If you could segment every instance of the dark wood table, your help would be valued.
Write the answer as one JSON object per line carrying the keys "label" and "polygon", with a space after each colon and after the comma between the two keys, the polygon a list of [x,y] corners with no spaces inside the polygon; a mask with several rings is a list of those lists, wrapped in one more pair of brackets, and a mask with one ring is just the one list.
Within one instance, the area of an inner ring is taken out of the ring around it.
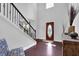
{"label": "dark wood table", "polygon": [[66,40],[63,40],[63,55],[66,56],[79,56],[79,40],[74,40],[76,39],[68,40],[70,39]]}

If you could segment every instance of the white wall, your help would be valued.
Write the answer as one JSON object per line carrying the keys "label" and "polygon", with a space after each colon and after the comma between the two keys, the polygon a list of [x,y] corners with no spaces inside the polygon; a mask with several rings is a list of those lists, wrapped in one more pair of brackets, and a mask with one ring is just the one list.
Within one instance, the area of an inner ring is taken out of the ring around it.
{"label": "white wall", "polygon": [[77,32],[79,36],[79,12],[78,12],[77,16],[76,16],[72,25],[75,26],[75,32]]}
{"label": "white wall", "polygon": [[54,37],[55,35],[54,40],[57,41],[62,41],[62,37],[63,27],[63,23],[66,30],[67,26],[68,28],[69,22],[68,24],[69,21],[68,10],[68,6],[69,5],[65,4],[61,3],[63,4],[59,3],[55,4],[55,6],[49,9],[44,8],[46,7],[46,5],[41,3],[39,4],[38,5],[38,10],[37,8],[38,12],[38,19],[37,17],[38,21],[37,19],[37,25],[36,34],[37,38],[42,39],[46,39],[46,22],[54,22]]}
{"label": "white wall", "polygon": [[[49,9],[44,8],[46,7],[45,3],[33,4],[35,3],[25,3],[27,4],[21,3],[23,4],[15,4],[16,6],[26,18],[30,18],[29,19],[31,22],[32,26],[36,29],[36,37],[39,39],[46,39],[46,22],[55,22],[55,24],[54,28],[55,26],[54,31],[54,37],[55,35],[54,40],[57,41],[61,41],[62,39],[63,26],[63,24],[66,30],[65,31],[66,33],[68,31],[69,21],[69,11],[68,13],[69,9],[68,4],[62,3],[58,3],[54,5],[55,6]],[[35,20],[33,21],[30,20]]]}
{"label": "white wall", "polygon": [[37,26],[37,22],[36,21],[38,20],[30,20],[30,23],[35,30],[36,30]]}
{"label": "white wall", "polygon": [[5,38],[8,44],[10,50],[11,49],[21,47],[23,47],[25,51],[25,49],[27,49],[32,46],[36,44],[36,41],[31,38],[31,37],[24,33],[20,30],[17,28],[19,27],[17,27],[13,24],[9,22],[7,18],[6,18],[0,14],[0,39],[3,38]]}
{"label": "white wall", "polygon": [[36,25],[37,15],[37,4],[35,3],[15,3],[15,5],[24,16],[28,21],[30,21],[31,24],[34,29],[36,29]]}
{"label": "white wall", "polygon": [[27,20],[27,18],[31,20],[36,20],[37,14],[37,4],[35,3],[15,3],[15,5],[19,10],[26,18]]}

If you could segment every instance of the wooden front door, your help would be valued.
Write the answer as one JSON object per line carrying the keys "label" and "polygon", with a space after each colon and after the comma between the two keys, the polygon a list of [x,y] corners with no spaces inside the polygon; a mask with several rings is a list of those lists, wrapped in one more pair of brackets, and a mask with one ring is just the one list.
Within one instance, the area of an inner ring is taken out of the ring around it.
{"label": "wooden front door", "polygon": [[50,40],[53,41],[54,39],[54,22],[47,22],[46,25],[46,40]]}

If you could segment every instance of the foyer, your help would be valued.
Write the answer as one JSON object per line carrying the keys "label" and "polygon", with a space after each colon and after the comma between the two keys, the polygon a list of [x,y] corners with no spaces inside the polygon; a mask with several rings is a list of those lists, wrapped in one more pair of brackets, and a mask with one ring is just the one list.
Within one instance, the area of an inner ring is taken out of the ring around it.
{"label": "foyer", "polygon": [[[23,55],[28,56],[60,56],[67,55],[65,56],[74,55],[79,55],[79,43],[78,45],[79,39],[78,41],[79,37],[79,19],[78,21],[79,17],[79,3],[55,3],[50,7],[47,6],[52,4],[46,3],[0,3],[0,52],[1,56],[5,56],[4,55],[8,56],[8,54],[11,56],[20,56],[18,55],[25,56]],[[10,54],[8,52],[9,50]]]}

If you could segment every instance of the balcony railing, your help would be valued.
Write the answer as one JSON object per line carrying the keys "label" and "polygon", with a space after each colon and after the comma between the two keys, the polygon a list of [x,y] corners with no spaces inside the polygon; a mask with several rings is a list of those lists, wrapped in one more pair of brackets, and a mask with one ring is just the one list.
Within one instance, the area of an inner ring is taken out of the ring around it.
{"label": "balcony railing", "polygon": [[36,30],[31,26],[30,22],[27,21],[27,20],[22,14],[16,7],[13,3],[0,3],[0,13],[5,16],[5,17],[9,19],[9,21],[10,21],[20,28],[24,33],[26,33],[34,39],[36,38]]}

